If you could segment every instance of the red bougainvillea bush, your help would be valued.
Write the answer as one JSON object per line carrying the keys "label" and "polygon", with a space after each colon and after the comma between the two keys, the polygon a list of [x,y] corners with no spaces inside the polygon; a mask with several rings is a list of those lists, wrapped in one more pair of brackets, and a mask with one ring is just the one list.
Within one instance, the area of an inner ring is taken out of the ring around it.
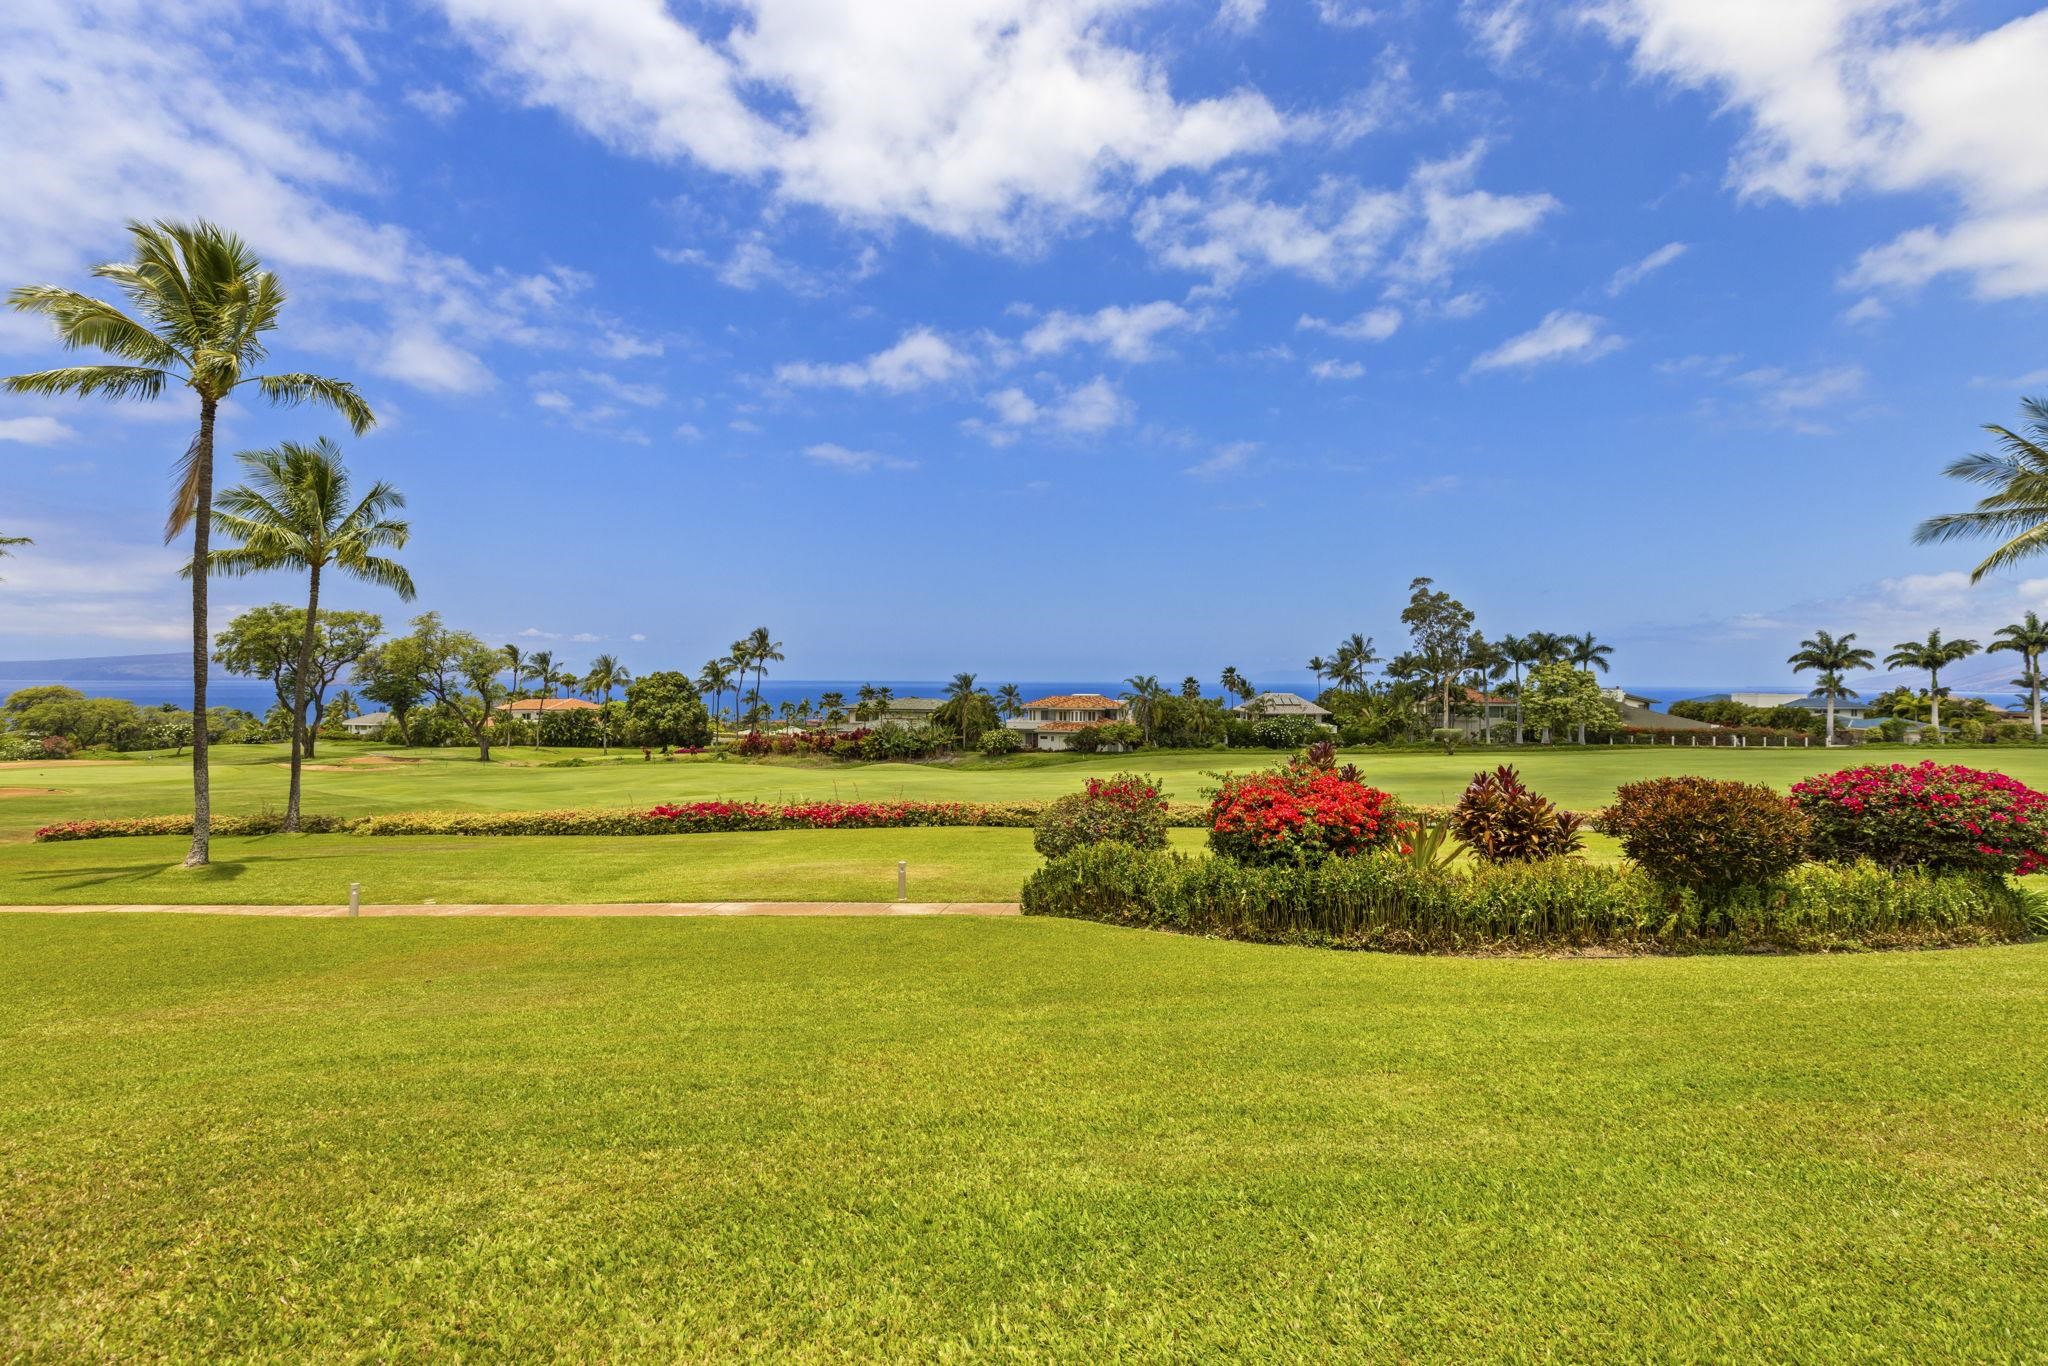
{"label": "red bougainvillea bush", "polygon": [[1278,770],[1226,777],[1210,802],[1211,848],[1218,854],[1246,864],[1314,864],[1330,856],[1347,857],[1387,843],[1395,835],[1395,800],[1388,794],[1364,784],[1349,769],[1339,772],[1310,762],[1298,761]]}
{"label": "red bougainvillea bush", "polygon": [[1057,857],[1078,847],[1109,841],[1120,842],[1141,849],[1165,849],[1167,842],[1168,808],[1157,779],[1133,773],[1119,773],[1107,778],[1089,778],[1083,791],[1059,798],[1048,806],[1035,825],[1034,848],[1047,858]]}
{"label": "red bougainvillea bush", "polygon": [[2048,796],[2006,775],[1928,760],[1916,765],[1865,766],[1814,777],[1792,787],[1792,802],[1812,820],[1812,847],[1817,856],[1834,862],[1865,858],[1891,869],[1918,867],[1939,871],[1977,871],[2025,875],[2048,867]]}

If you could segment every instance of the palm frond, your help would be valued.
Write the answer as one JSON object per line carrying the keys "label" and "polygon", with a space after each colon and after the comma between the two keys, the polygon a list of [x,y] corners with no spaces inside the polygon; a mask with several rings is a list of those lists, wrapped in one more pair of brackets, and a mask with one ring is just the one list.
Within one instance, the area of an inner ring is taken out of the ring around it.
{"label": "palm frond", "polygon": [[349,423],[353,432],[360,437],[376,423],[374,413],[351,383],[306,373],[288,373],[254,378],[260,390],[274,405],[293,406],[309,402],[323,404],[339,412]]}
{"label": "palm frond", "polygon": [[201,435],[196,430],[190,442],[173,467],[173,499],[166,523],[164,540],[168,543],[177,538],[196,518],[199,508],[199,486],[201,474]]}
{"label": "palm frond", "polygon": [[155,399],[174,376],[166,370],[142,366],[89,365],[59,368],[8,377],[1,381],[10,392],[51,396],[65,395]]}

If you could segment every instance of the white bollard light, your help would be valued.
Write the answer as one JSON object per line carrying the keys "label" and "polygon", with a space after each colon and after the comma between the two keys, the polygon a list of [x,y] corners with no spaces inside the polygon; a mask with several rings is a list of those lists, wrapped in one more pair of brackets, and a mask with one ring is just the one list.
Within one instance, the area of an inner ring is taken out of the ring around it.
{"label": "white bollard light", "polygon": [[897,866],[897,901],[907,901],[907,860],[899,860]]}
{"label": "white bollard light", "polygon": [[360,882],[351,882],[349,889],[348,915],[352,917],[360,916]]}

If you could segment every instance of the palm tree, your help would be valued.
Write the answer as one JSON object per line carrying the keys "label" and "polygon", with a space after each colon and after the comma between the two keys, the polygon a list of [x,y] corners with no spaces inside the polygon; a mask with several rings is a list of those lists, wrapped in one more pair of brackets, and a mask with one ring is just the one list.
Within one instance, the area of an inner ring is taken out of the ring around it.
{"label": "palm tree", "polygon": [[1824,698],[1827,704],[1829,727],[1827,743],[1832,744],[1834,714],[1836,703],[1854,696],[1853,690],[1848,688],[1842,675],[1834,672],[1822,672],[1818,677],[1816,685],[1807,696]]}
{"label": "palm tree", "polygon": [[1310,671],[1315,681],[1318,694],[1322,691],[1321,684],[1324,677],[1331,669],[1330,662],[1320,655],[1314,655],[1306,662],[1306,666]]}
{"label": "palm tree", "polygon": [[1533,663],[1542,664],[1561,662],[1569,657],[1572,646],[1570,637],[1554,633],[1538,631],[1530,633],[1525,639],[1531,651]]}
{"label": "palm tree", "polygon": [[1940,669],[1978,652],[1978,643],[1968,639],[1943,640],[1940,629],[1931,630],[1925,641],[1900,642],[1884,661],[1887,669],[1907,668],[1926,671],[1930,678],[1931,722],[1937,741],[1943,740],[1939,718],[1940,689],[1938,678]]}
{"label": "palm tree", "polygon": [[2048,624],[2043,623],[2036,612],[2028,610],[2022,621],[1999,628],[1987,650],[1992,652],[2005,651],[2020,653],[2025,661],[2024,675],[2029,690],[2032,731],[2037,740],[2041,737],[2042,727],[2040,658],[2048,649]]}
{"label": "palm tree", "polygon": [[1242,701],[1246,701],[1256,694],[1256,688],[1233,666],[1225,666],[1220,679],[1222,688],[1227,695],[1237,696]]}
{"label": "palm tree", "polygon": [[967,744],[966,729],[968,706],[978,690],[977,675],[970,673],[963,672],[955,674],[944,695],[955,708],[959,724],[962,746]]}
{"label": "palm tree", "polygon": [[536,683],[539,704],[535,710],[534,731],[534,748],[540,748],[542,741],[542,733],[547,710],[546,702],[552,699],[555,684],[554,657],[553,652],[536,650],[528,656],[528,665]]}
{"label": "palm tree", "polygon": [[1007,719],[1021,715],[1024,709],[1024,700],[1019,686],[1013,683],[1003,685],[997,692],[998,710]]}
{"label": "palm tree", "polygon": [[1331,672],[1334,683],[1354,692],[1363,690],[1366,675],[1372,665],[1378,662],[1371,638],[1358,633],[1353,633],[1338,644],[1331,663]]}
{"label": "palm tree", "polygon": [[1522,667],[1538,662],[1539,656],[1530,638],[1513,635],[1509,635],[1494,643],[1499,667],[1501,673],[1512,672],[1515,686],[1515,744],[1522,744],[1526,740],[1523,718],[1522,679]]}
{"label": "palm tree", "polygon": [[[1562,645],[1570,662],[1577,668],[1590,672],[1596,669],[1603,673],[1609,670],[1608,656],[1612,654],[1613,647],[1599,643],[1590,631],[1578,636],[1564,636]],[[1586,741],[1586,725],[1582,720],[1577,727],[1577,743],[1584,745]]]}
{"label": "palm tree", "polygon": [[1138,675],[1125,680],[1126,691],[1121,699],[1133,702],[1133,710],[1139,715],[1145,743],[1150,744],[1152,733],[1153,709],[1154,699],[1164,694],[1165,690],[1159,679],[1151,675]]}
{"label": "palm tree", "polygon": [[210,223],[159,223],[129,223],[135,259],[94,267],[93,276],[112,281],[148,322],[88,295],[51,286],[19,286],[7,296],[11,308],[49,317],[66,349],[94,348],[121,363],[70,366],[9,377],[4,382],[10,392],[154,400],[173,382],[190,388],[199,400],[198,428],[176,467],[177,482],[166,526],[167,541],[192,528],[192,612],[194,825],[186,866],[204,866],[210,857],[210,781],[206,696],[209,646],[207,594],[214,470],[214,435],[218,406],[249,384],[274,405],[324,404],[340,412],[358,437],[374,425],[374,413],[351,384],[303,372],[262,375],[245,373],[266,354],[261,334],[274,330],[285,298],[284,289],[241,240]]}
{"label": "palm tree", "polygon": [[601,752],[608,754],[610,704],[612,691],[631,683],[631,673],[613,656],[607,653],[596,656],[582,682],[584,691],[598,695],[600,708]]}
{"label": "palm tree", "polygon": [[295,831],[299,828],[302,761],[306,746],[306,690],[312,663],[323,572],[330,566],[347,576],[391,589],[405,602],[414,599],[414,583],[404,568],[378,551],[403,549],[409,538],[409,525],[388,515],[404,506],[404,497],[390,484],[378,481],[355,503],[340,447],[324,436],[311,445],[294,442],[238,454],[247,482],[224,490],[214,504],[212,516],[221,534],[239,544],[209,552],[209,569],[231,576],[278,569],[303,570],[309,574],[308,604],[294,673],[289,787],[283,830]]}
{"label": "palm tree", "polygon": [[509,643],[501,647],[501,652],[508,660],[512,679],[510,692],[515,696],[518,691],[520,682],[524,675],[525,654],[517,645]]}
{"label": "palm tree", "polygon": [[1838,638],[1823,630],[1802,641],[1798,650],[1787,659],[1795,672],[1811,670],[1821,674],[1822,687],[1818,687],[1809,695],[1825,697],[1827,705],[1825,743],[1833,745],[1836,725],[1835,705],[1838,697],[1849,695],[1829,689],[1830,682],[1838,688],[1843,674],[1852,670],[1872,668],[1874,661],[1873,650],[1852,646],[1856,633],[1846,633]]}
{"label": "palm tree", "polygon": [[1971,573],[1972,584],[1995,570],[2009,566],[2048,548],[2048,400],[2027,397],[2020,406],[2027,419],[2023,435],[1996,423],[1984,427],[1997,438],[2000,453],[1974,453],[1952,462],[1943,472],[1949,477],[1992,487],[1994,491],[1981,499],[1971,511],[1928,518],[1915,530],[1914,538],[1917,543],[1942,543],[1962,539],[1998,538],[2001,542]]}
{"label": "palm tree", "polygon": [[712,697],[714,716],[718,714],[724,691],[734,683],[733,661],[722,658],[714,658],[704,664],[694,684],[699,696],[708,695]]}
{"label": "palm tree", "polygon": [[0,560],[9,557],[13,547],[33,545],[32,539],[25,536],[0,536]]}

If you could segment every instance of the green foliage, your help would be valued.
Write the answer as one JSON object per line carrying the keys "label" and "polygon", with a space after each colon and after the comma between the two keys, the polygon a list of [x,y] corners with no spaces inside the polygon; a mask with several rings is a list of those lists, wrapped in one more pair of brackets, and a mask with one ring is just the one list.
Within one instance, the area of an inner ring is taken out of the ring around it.
{"label": "green foliage", "polygon": [[1640,869],[1563,860],[1517,864],[1478,864],[1461,873],[1421,867],[1409,859],[1385,853],[1312,865],[1249,865],[1222,858],[1198,859],[1100,844],[1053,860],[1024,884],[1023,912],[1259,941],[1402,951],[1463,952],[1502,948],[1618,948],[1660,951],[1742,948],[1805,950],[2010,941],[2027,933],[2028,898],[2004,878],[1918,871],[1896,876],[1870,865],[1803,865],[1778,880],[1711,898],[1662,885]]}
{"label": "green foliage", "polygon": [[[237,615],[216,637],[213,659],[233,674],[269,680],[281,707],[290,708],[306,619],[306,609],[275,602]],[[321,609],[316,615],[310,666],[303,686],[309,715],[318,715],[331,684],[363,657],[384,627],[381,618],[375,613]]]}
{"label": "green foliage", "polygon": [[1248,717],[1234,716],[1224,725],[1225,741],[1231,748],[1256,748],[1292,751],[1331,737],[1331,729],[1308,717],[1291,716],[1279,717]]}
{"label": "green foliage", "polygon": [[702,747],[708,745],[713,734],[709,714],[692,678],[678,671],[656,671],[631,680],[626,689],[625,720],[629,742],[646,747]]}
{"label": "green foliage", "polygon": [[1513,767],[1504,764],[1493,771],[1476,773],[1451,814],[1455,830],[1478,858],[1495,864],[1536,862],[1555,859],[1579,850],[1583,817],[1560,807],[1526,787]]}
{"label": "green foliage", "polygon": [[1763,785],[1693,776],[1653,778],[1621,786],[1602,822],[1606,831],[1620,839],[1625,853],[1659,881],[1704,892],[1764,884],[1789,872],[1807,857],[1811,821],[1774,790]]}
{"label": "green foliage", "polygon": [[1023,736],[1017,731],[1004,727],[997,727],[984,731],[981,735],[977,746],[982,754],[992,757],[998,757],[1020,751],[1024,747]]}
{"label": "green foliage", "polygon": [[1167,804],[1160,795],[1158,781],[1141,775],[1120,773],[1106,779],[1090,779],[1084,791],[1060,797],[1048,806],[1034,824],[1034,848],[1043,856],[1054,857],[1088,845],[1113,841],[1136,849],[1154,850],[1166,848]]}
{"label": "green foliage", "polygon": [[1073,751],[1083,753],[1133,749],[1138,747],[1142,739],[1141,728],[1134,723],[1113,721],[1095,724],[1067,734],[1066,747]]}
{"label": "green foliage", "polygon": [[1531,728],[1562,733],[1583,727],[1593,733],[1603,733],[1621,728],[1620,709],[1602,693],[1594,674],[1565,662],[1538,664],[1531,670],[1522,696],[1526,723]]}

